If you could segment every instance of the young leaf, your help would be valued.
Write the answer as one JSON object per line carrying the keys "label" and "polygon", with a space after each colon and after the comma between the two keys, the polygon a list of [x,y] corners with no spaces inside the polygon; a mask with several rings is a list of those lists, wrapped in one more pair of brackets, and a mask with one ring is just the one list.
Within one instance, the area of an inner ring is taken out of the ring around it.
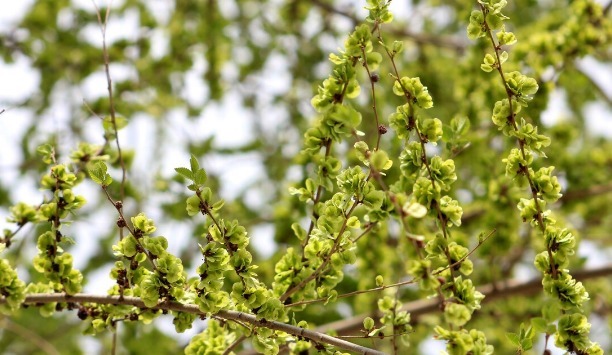
{"label": "young leaf", "polygon": [[199,163],[194,155],[191,155],[190,161],[191,171],[195,173],[196,172],[200,169]]}
{"label": "young leaf", "polygon": [[179,175],[180,175],[190,180],[193,180],[193,175],[192,171],[187,168],[181,167],[175,168],[175,170]]}

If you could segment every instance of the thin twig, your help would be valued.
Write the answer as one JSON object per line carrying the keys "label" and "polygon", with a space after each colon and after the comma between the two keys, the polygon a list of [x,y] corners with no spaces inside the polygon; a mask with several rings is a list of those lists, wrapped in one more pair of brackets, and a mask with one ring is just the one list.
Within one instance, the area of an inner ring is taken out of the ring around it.
{"label": "thin twig", "polygon": [[[363,290],[359,290],[339,295],[335,298],[341,299],[339,298],[345,298],[361,294],[379,291],[390,288],[397,287],[405,285],[413,284],[419,281],[421,278],[415,278],[408,280],[388,285],[385,285],[374,288]],[[286,308],[302,305],[323,302],[327,300],[327,298],[319,298],[319,299],[303,301],[292,303],[285,306]]]}
{"label": "thin twig", "polygon": [[361,48],[363,63],[362,63],[367,72],[369,81],[370,81],[372,102],[372,109],[374,113],[375,123],[376,125],[377,137],[375,149],[377,152],[379,149],[380,141],[382,134],[382,128],[380,125],[377,108],[376,102],[375,87],[375,80],[371,71],[367,63],[367,56],[363,45]]}
{"label": "thin twig", "polygon": [[240,344],[248,338],[244,335],[242,335],[226,348],[222,355],[228,355]]}
{"label": "thin twig", "polygon": [[[112,0],[111,0],[107,7],[104,20],[102,20],[100,10],[94,0],[92,1],[96,10],[97,19],[101,29],[102,35],[102,41],[104,65],[107,82],[107,88],[109,96],[110,115],[113,128],[115,135],[115,139],[119,161],[122,172],[122,178],[120,188],[121,201],[125,201],[125,185],[127,172],[119,140],[116,118],[116,112],[113,92],[112,81],[110,73],[109,64],[110,63],[108,50],[106,42],[106,31],[111,8],[112,4]],[[122,234],[122,229],[120,229],[120,233]]]}
{"label": "thin twig", "polygon": [[339,231],[337,236],[331,249],[321,264],[311,274],[299,283],[293,287],[289,289],[281,295],[280,300],[282,302],[289,298],[293,294],[298,291],[302,288],[309,282],[315,279],[322,274],[325,269],[329,264],[331,262],[332,256],[340,247],[341,242],[343,238],[342,237],[347,227],[348,220],[357,206],[362,203],[360,200],[356,200],[347,212],[346,212],[344,221]]}

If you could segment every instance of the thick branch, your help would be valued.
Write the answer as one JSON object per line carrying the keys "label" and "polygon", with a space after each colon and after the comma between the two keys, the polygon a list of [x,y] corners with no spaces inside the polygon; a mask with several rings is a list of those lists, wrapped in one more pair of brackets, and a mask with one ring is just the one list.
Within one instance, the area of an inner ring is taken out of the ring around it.
{"label": "thick branch", "polygon": [[[499,299],[515,296],[530,296],[536,294],[542,290],[542,278],[536,278],[526,282],[511,280],[494,284],[489,284],[479,287],[478,290],[486,296],[481,303],[484,304]],[[363,314],[351,318],[327,324],[317,328],[316,331],[323,332],[334,330],[339,334],[349,334],[359,331],[363,326],[363,319],[368,316],[375,318],[382,317],[378,311],[373,314]],[[427,300],[419,300],[405,304],[402,308],[403,311],[407,311],[411,315],[411,319],[414,321],[421,316],[435,312],[440,311],[438,299],[429,299]],[[599,268],[582,270],[573,272],[573,277],[578,281],[607,276],[612,275],[612,263]]]}
{"label": "thick branch", "polygon": [[[251,324],[257,327],[263,327],[284,332],[292,335],[309,339],[317,343],[322,343],[330,345],[346,350],[356,352],[360,354],[385,354],[382,352],[371,349],[355,344],[315,331],[305,329],[280,322],[263,319],[259,320],[253,315],[241,312],[228,310],[221,310],[213,316],[229,320],[240,321]],[[79,293],[71,296],[63,293],[54,293],[52,294],[27,294],[23,304],[26,305],[37,305],[57,302],[88,303],[114,305],[129,305],[144,309],[148,309],[139,297],[96,295]],[[194,305],[183,304],[176,302],[163,302],[154,307],[149,308],[155,310],[164,310],[182,312],[206,316],[207,314]],[[0,304],[5,303],[6,299],[3,296],[0,300]]]}

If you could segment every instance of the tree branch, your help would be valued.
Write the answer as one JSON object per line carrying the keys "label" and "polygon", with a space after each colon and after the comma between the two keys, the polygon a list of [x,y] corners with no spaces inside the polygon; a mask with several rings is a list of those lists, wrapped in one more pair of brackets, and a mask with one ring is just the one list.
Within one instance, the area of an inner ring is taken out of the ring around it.
{"label": "tree branch", "polygon": [[608,106],[612,106],[612,97],[609,97],[604,89],[588,74],[581,68],[577,66],[574,66],[577,72],[579,73],[588,80],[595,90],[601,97],[606,103]]}
{"label": "tree branch", "polygon": [[[98,295],[79,293],[71,296],[63,293],[52,293],[48,294],[27,294],[23,304],[26,305],[38,305],[56,302],[87,303],[114,305],[129,305],[144,309],[175,311],[207,316],[207,312],[202,312],[197,306],[188,304],[182,304],[178,302],[163,302],[154,307],[146,307],[143,301],[138,297]],[[309,330],[280,322],[262,319],[258,319],[254,315],[236,311],[228,310],[222,310],[214,314],[215,317],[227,320],[240,321],[251,324],[258,327],[263,327],[284,332],[295,336],[309,339],[316,343],[322,343],[330,345],[346,350],[364,354],[384,355],[384,353],[324,334],[318,331]],[[6,303],[6,298],[0,297],[0,304]]]}
{"label": "tree branch", "polygon": [[48,355],[61,355],[59,351],[50,343],[45,339],[31,330],[11,321],[7,318],[0,319],[0,328],[13,333],[20,337],[26,341],[31,343],[42,351]]}
{"label": "tree branch", "polygon": [[[542,279],[538,277],[526,282],[522,282],[514,280],[501,281],[497,283],[484,285],[477,289],[486,296],[481,303],[482,304],[496,300],[518,295],[527,296],[531,296],[542,290]],[[363,319],[369,316],[375,319],[380,318],[381,314],[377,311],[372,314],[363,314],[350,318],[327,324],[316,328],[315,331],[326,332],[333,330],[340,334],[349,334],[360,330],[363,326]],[[427,300],[419,300],[408,303],[402,307],[402,311],[407,311],[411,316],[412,322],[421,316],[431,313],[440,311],[438,299],[429,299]],[[573,272],[573,277],[579,281],[612,275],[612,263],[598,268],[588,269]]]}
{"label": "tree branch", "polygon": [[558,200],[562,202],[567,202],[578,199],[582,199],[588,197],[606,194],[607,193],[612,192],[612,184],[602,184],[600,185],[595,185],[587,187],[588,188],[580,189],[570,190],[563,194],[564,195]]}

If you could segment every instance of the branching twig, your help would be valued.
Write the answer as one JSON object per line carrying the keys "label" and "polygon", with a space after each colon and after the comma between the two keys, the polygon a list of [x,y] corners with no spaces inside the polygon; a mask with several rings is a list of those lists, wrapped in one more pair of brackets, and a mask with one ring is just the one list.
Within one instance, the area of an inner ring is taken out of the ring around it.
{"label": "branching twig", "polygon": [[[49,293],[47,294],[27,294],[23,303],[25,305],[39,305],[58,302],[63,303],[68,302],[78,304],[91,303],[95,304],[116,305],[129,305],[144,309],[161,310],[182,312],[204,316],[209,315],[205,312],[203,312],[195,305],[182,304],[178,302],[168,301],[162,302],[153,307],[146,307],[143,301],[139,297],[98,295],[79,293],[71,296],[63,293]],[[330,345],[346,350],[366,354],[381,355],[385,353],[348,342],[319,332],[302,328],[288,324],[271,320],[259,319],[254,315],[236,311],[228,310],[221,310],[215,314],[215,316],[226,320],[241,321],[258,327],[262,327],[280,331],[299,337],[306,338],[318,343],[322,343]],[[0,304],[7,303],[6,298],[0,296]]]}
{"label": "branching twig", "polygon": [[[413,284],[419,281],[421,279],[420,278],[412,279],[388,285],[385,285],[374,288],[363,290],[359,290],[343,294],[337,296],[337,298],[345,298],[357,295],[366,293],[379,291],[390,288],[397,287],[405,285]],[[292,303],[285,306],[287,307],[291,307],[308,304],[323,302],[327,300],[327,298],[319,298],[319,299],[303,301]]]}
{"label": "branching twig", "polygon": [[279,298],[281,302],[285,301],[287,299],[293,294],[298,291],[302,288],[309,282],[315,279],[322,274],[325,269],[331,261],[332,256],[340,247],[342,237],[347,227],[347,223],[349,218],[355,209],[362,201],[356,200],[347,212],[345,216],[345,219],[338,233],[338,235],[330,251],[323,261],[321,265],[314,270],[309,276],[293,287],[289,289]]}
{"label": "branching twig", "polygon": [[[481,303],[483,304],[502,299],[520,295],[523,296],[530,296],[536,294],[542,290],[542,282],[541,278],[535,278],[525,282],[514,280],[508,280],[481,286],[476,289],[486,296]],[[360,330],[363,326],[363,319],[369,316],[373,318],[378,318],[381,314],[377,311],[369,314],[363,314],[347,319],[342,320],[324,325],[314,329],[321,332],[335,331],[339,334],[349,334]],[[420,316],[440,311],[437,300],[433,299],[427,300],[419,300],[404,304],[402,310],[410,313],[412,321],[416,321]],[[606,277],[612,275],[612,263],[598,268],[588,269],[573,272],[573,277],[578,281],[582,281],[595,278]]]}
{"label": "branching twig", "polygon": [[[414,278],[412,279],[388,285],[384,285],[374,288],[363,290],[359,290],[343,294],[337,296],[337,298],[345,298],[361,294],[372,292],[381,291],[385,289],[402,286],[406,285],[413,284],[421,280],[421,278]],[[463,257],[459,260],[452,264],[431,273],[433,275],[437,275],[451,268],[453,268],[459,265],[463,262],[495,233],[495,230],[493,230],[484,238],[471,250]],[[322,302],[326,301],[329,298],[319,298],[319,299],[304,301],[297,302],[286,305],[286,307],[291,307],[308,304]]]}

